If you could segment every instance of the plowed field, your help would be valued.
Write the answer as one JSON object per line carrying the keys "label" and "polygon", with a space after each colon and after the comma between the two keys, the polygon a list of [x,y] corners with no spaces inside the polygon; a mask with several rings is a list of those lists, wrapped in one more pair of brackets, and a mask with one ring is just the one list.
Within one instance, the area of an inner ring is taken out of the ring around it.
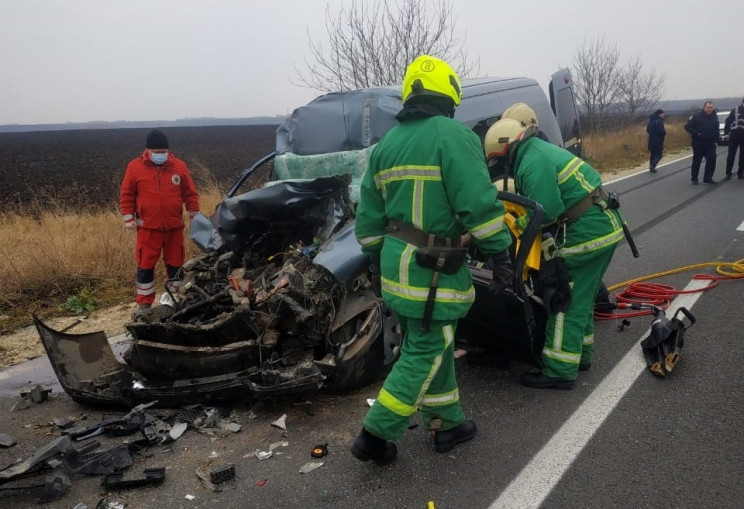
{"label": "plowed field", "polygon": [[[145,139],[151,128],[101,130],[68,130],[18,133],[0,133],[0,210],[27,206],[35,200],[54,200],[72,206],[85,206],[115,202],[127,163],[144,151]],[[227,188],[237,174],[262,154],[274,147],[276,126],[259,125],[253,126],[176,127],[162,129],[169,138],[171,151],[187,164],[198,184],[207,171]]]}

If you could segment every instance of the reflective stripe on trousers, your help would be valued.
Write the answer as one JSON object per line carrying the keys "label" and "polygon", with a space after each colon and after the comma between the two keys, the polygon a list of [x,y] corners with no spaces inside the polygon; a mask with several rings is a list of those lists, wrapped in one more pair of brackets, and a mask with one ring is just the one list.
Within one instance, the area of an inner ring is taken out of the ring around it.
{"label": "reflective stripe on trousers", "polygon": [[594,327],[593,318],[594,304],[598,289],[616,248],[616,244],[609,248],[601,251],[589,259],[583,258],[579,264],[570,257],[565,257],[565,263],[572,280],[572,302],[570,308],[564,313],[555,313],[550,315],[546,327],[546,339],[542,354],[542,372],[547,376],[575,380],[578,374],[579,362],[588,363],[592,361],[594,342]]}
{"label": "reflective stripe on trousers", "polygon": [[408,426],[410,417],[420,409],[425,426],[429,429],[432,419],[441,420],[441,429],[450,429],[456,427],[466,419],[460,406],[459,393],[455,377],[454,358],[454,337],[457,321],[432,321],[428,332],[420,331],[421,319],[399,317],[404,334],[400,357],[385,381],[375,402],[363,421],[364,427],[373,435],[390,440],[399,440]]}

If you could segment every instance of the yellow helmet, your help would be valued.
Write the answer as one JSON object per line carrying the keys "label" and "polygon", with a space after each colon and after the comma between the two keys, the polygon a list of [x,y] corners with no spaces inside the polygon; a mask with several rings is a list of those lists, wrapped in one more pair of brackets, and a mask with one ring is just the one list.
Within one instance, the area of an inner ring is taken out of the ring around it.
{"label": "yellow helmet", "polygon": [[420,55],[407,68],[402,87],[402,100],[404,104],[411,97],[423,95],[443,96],[452,99],[455,105],[459,105],[462,93],[459,79],[456,73],[447,63],[440,59],[427,55]]}
{"label": "yellow helmet", "polygon": [[519,102],[512,105],[504,111],[502,118],[508,118],[517,120],[525,127],[532,125],[538,126],[538,122],[537,117],[534,111],[530,106],[523,102]]}

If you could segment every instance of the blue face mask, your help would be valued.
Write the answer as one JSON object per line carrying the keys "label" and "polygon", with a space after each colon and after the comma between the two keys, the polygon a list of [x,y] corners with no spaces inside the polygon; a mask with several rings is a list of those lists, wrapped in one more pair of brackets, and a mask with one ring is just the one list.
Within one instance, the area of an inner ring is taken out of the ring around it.
{"label": "blue face mask", "polygon": [[161,165],[165,163],[167,161],[168,157],[168,153],[164,153],[150,153],[150,158],[152,162],[156,165]]}

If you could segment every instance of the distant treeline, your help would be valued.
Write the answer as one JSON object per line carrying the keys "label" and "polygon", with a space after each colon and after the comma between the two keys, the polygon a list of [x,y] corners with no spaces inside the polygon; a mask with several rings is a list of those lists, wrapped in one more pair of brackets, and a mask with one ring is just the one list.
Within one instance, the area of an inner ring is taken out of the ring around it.
{"label": "distant treeline", "polygon": [[705,101],[713,101],[716,108],[720,111],[727,111],[742,103],[742,97],[727,97],[725,98],[713,98],[685,100],[673,100],[659,101],[655,109],[660,108],[664,110],[669,115],[679,115],[688,114],[701,110]]}

